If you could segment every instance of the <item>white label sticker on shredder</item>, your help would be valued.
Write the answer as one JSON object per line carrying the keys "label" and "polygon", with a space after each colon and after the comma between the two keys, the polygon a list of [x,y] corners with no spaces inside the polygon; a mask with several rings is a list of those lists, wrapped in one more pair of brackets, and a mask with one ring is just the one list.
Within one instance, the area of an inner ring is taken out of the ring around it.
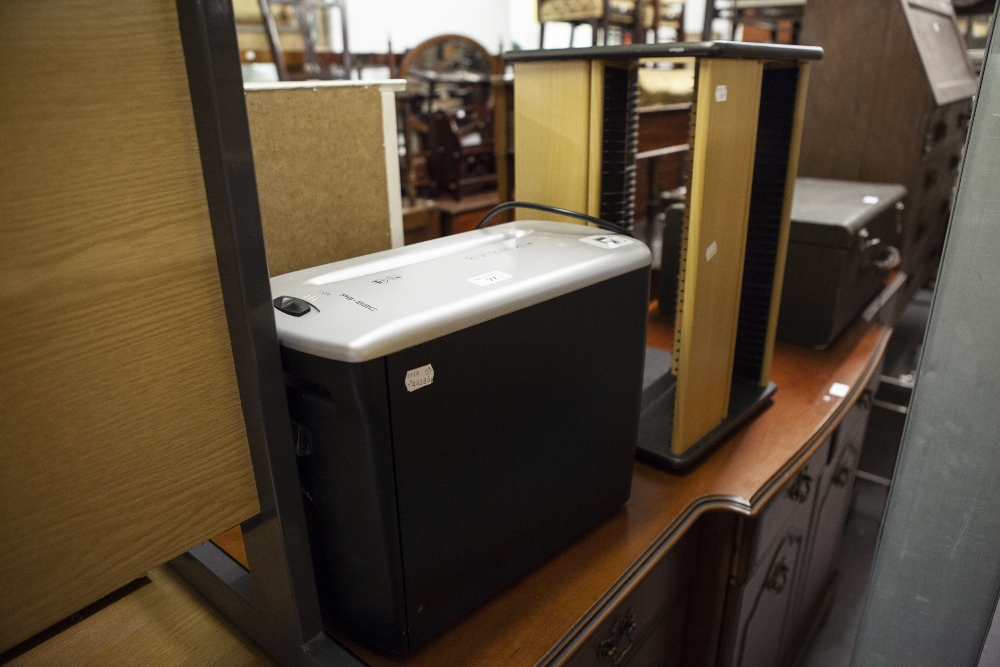
{"label": "white label sticker on shredder", "polygon": [[615,235],[605,234],[590,236],[579,239],[582,242],[602,248],[607,249],[613,249],[634,243],[634,241],[628,237]]}
{"label": "white label sticker on shredder", "polygon": [[406,375],[405,380],[405,384],[408,391],[412,392],[420,388],[424,387],[433,383],[434,375],[433,365],[429,364],[424,366],[409,370]]}
{"label": "white label sticker on shredder", "polygon": [[727,85],[717,85],[715,91],[715,102],[726,102],[728,93],[728,89]]}
{"label": "white label sticker on shredder", "polygon": [[512,278],[513,276],[500,271],[492,271],[466,280],[480,286],[486,286],[505,280]]}

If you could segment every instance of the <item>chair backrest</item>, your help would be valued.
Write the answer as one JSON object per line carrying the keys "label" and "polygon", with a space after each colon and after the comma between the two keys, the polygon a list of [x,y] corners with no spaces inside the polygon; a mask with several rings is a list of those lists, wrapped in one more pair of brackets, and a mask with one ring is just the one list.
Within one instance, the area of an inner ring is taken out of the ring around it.
{"label": "chair backrest", "polygon": [[303,73],[306,79],[326,80],[333,78],[329,64],[319,54],[320,47],[331,53],[333,49],[333,24],[329,14],[335,10],[339,11],[343,50],[341,74],[338,78],[350,79],[352,63],[349,47],[346,8],[346,0],[259,0],[260,11],[280,80],[291,80],[272,7],[286,7],[291,9],[294,15],[294,22],[301,38],[303,49]]}

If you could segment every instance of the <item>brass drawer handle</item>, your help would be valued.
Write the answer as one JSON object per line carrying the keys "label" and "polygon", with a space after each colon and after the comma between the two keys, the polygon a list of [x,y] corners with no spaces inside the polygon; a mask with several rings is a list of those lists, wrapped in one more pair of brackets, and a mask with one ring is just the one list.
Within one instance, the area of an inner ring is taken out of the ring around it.
{"label": "brass drawer handle", "polygon": [[[632,633],[637,626],[634,611],[630,609],[627,613],[617,618],[610,631],[608,638],[601,642],[597,652],[599,658],[607,658],[614,664],[618,666],[633,647]],[[623,645],[627,639],[627,644]]]}
{"label": "brass drawer handle", "polygon": [[842,487],[846,487],[849,480],[851,471],[849,466],[843,465],[837,472],[832,481],[835,486]]}
{"label": "brass drawer handle", "polygon": [[790,570],[783,557],[776,565],[770,576],[765,583],[765,588],[772,590],[779,595],[785,588],[787,584]]}
{"label": "brass drawer handle", "polygon": [[810,495],[812,478],[808,473],[808,470],[804,470],[800,475],[795,485],[789,490],[789,494],[792,499],[800,503],[805,503]]}
{"label": "brass drawer handle", "polygon": [[871,389],[865,389],[858,401],[858,405],[864,410],[868,410],[872,407],[873,399],[873,394]]}

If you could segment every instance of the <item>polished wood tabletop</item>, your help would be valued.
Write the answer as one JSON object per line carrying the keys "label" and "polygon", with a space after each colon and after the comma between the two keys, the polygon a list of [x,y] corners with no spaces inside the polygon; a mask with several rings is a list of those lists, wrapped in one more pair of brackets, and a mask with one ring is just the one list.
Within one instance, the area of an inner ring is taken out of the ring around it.
{"label": "polished wood tabletop", "polygon": [[[686,474],[670,473],[636,462],[631,497],[617,513],[423,649],[405,658],[376,654],[343,637],[336,637],[360,658],[373,665],[531,665],[561,660],[571,653],[580,639],[588,633],[703,513],[719,509],[754,516],[832,432],[874,373],[892,330],[859,320],[845,331],[830,349],[821,352],[781,342],[776,346],[772,376],[779,389],[772,403]],[[239,632],[175,575],[166,570],[151,572],[152,583],[21,657],[16,664],[82,664],[107,653],[110,641],[115,653],[158,660],[168,654],[198,662],[197,656],[215,656],[222,645],[228,653],[214,664],[265,664],[270,661],[246,639],[232,640]],[[650,309],[649,345],[671,349],[673,325],[657,312],[655,305]],[[121,625],[122,614],[114,610],[124,604],[143,608],[143,622],[157,630],[151,635]],[[217,538],[218,544],[246,564],[238,529]],[[192,624],[192,604],[206,607],[197,629]],[[847,396],[839,397],[829,392],[834,382],[848,386]],[[141,592],[142,600],[128,602]],[[154,635],[158,648],[148,642]],[[186,613],[176,618],[182,605]]]}

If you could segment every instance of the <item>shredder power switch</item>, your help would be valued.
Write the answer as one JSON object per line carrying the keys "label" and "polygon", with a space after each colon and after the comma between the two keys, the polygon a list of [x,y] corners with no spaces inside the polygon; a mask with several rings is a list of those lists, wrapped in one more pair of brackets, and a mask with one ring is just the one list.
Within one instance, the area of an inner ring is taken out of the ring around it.
{"label": "shredder power switch", "polygon": [[273,303],[276,308],[282,312],[292,316],[299,317],[307,313],[311,310],[311,306],[304,300],[298,298],[287,296],[280,296],[274,299]]}

